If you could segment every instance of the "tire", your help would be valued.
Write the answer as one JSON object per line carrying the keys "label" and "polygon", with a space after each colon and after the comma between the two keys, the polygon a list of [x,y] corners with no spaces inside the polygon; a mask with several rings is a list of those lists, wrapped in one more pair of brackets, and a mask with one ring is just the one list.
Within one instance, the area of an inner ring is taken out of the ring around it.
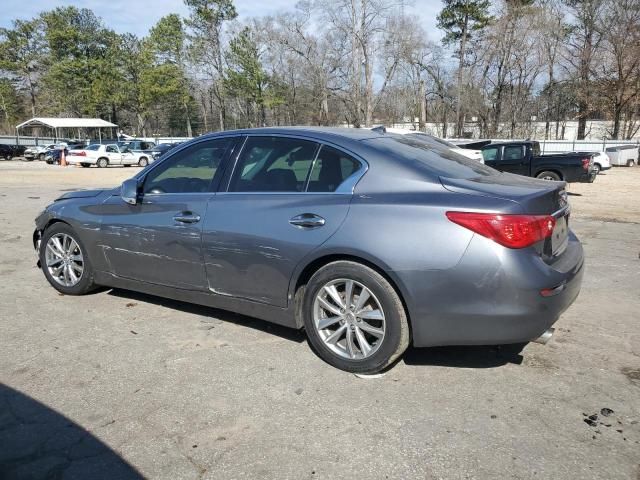
{"label": "tire", "polygon": [[545,180],[554,181],[561,181],[561,177],[556,173],[551,171],[544,171],[539,173],[536,177],[536,178]]}
{"label": "tire", "polygon": [[146,167],[148,164],[148,159],[145,157],[141,157],[138,162],[138,166],[142,167]]}
{"label": "tire", "polygon": [[80,165],[84,168],[88,168],[90,167],[90,163],[81,163]]}
{"label": "tire", "polygon": [[45,154],[44,153],[40,153],[37,158],[38,158],[39,161],[43,161],[45,157]]}
{"label": "tire", "polygon": [[593,171],[594,171],[596,175],[600,173],[601,169],[601,166],[597,163],[595,163],[593,167]]}
{"label": "tire", "polygon": [[628,160],[626,166],[629,167],[633,167],[635,165],[635,161],[633,160]]}
{"label": "tire", "polygon": [[[82,295],[96,288],[94,281],[94,273],[93,268],[84,245],[75,231],[70,225],[58,221],[44,231],[40,245],[39,257],[42,270],[50,285],[58,291],[66,295]],[[53,237],[57,237],[59,243],[65,243],[64,238],[71,238],[77,246],[79,250],[72,250],[74,257],[81,257],[83,261],[69,260],[69,270],[73,269],[74,275],[79,275],[77,283],[66,285],[60,282],[67,278],[71,279],[72,277],[63,272],[67,267],[63,265],[61,274],[63,278],[57,280],[50,268],[54,269],[61,264],[52,263],[52,258],[57,260],[60,256],[56,256],[58,251],[52,245],[52,249],[46,248]],[[80,266],[82,267],[81,274],[75,269]],[[48,258],[50,267],[47,265]]]}
{"label": "tire", "polygon": [[12,159],[12,155],[10,154],[5,154],[3,157],[4,159],[8,161]]}
{"label": "tire", "polygon": [[[336,368],[353,373],[374,373],[385,369],[404,353],[408,346],[410,334],[407,317],[401,300],[396,291],[386,279],[373,269],[353,261],[336,261],[321,268],[312,276],[305,288],[302,309],[303,320],[309,342],[316,353],[325,361]],[[333,287],[343,302],[346,294],[347,282],[353,282],[351,307],[357,307],[360,297],[368,298],[358,311],[349,307],[345,315],[337,315],[343,319],[318,329],[317,321],[329,319],[321,299],[330,303],[331,308],[337,309],[337,303],[324,287]],[[355,314],[358,312],[370,313],[381,310],[383,319],[371,317],[368,321]],[[351,353],[347,349],[347,334],[353,338]],[[365,342],[360,344],[359,336],[364,336]],[[365,289],[370,293],[368,297],[362,295]],[[330,341],[332,335],[338,339],[334,342]],[[377,331],[374,335],[368,331]],[[365,354],[367,347],[370,352]]]}
{"label": "tire", "polygon": [[108,159],[104,158],[99,158],[96,164],[98,168],[105,168],[107,167],[109,163]]}

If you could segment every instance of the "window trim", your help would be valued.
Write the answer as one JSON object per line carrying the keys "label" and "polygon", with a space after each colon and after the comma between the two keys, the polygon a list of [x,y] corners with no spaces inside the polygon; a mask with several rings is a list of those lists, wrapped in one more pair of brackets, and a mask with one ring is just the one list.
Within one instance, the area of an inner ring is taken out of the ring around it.
{"label": "window trim", "polygon": [[240,139],[242,135],[233,134],[231,135],[223,135],[201,139],[199,141],[187,142],[182,147],[175,151],[173,151],[160,161],[150,164],[152,168],[145,169],[134,177],[138,182],[139,190],[142,190],[149,174],[161,165],[171,160],[176,154],[200,144],[212,141],[226,139],[230,139],[231,144],[225,153],[218,168],[221,172],[221,174],[216,173],[212,179],[206,192],[178,192],[156,193],[147,193],[141,192],[143,199],[149,197],[153,199],[158,199],[178,195],[182,196],[187,195],[205,195],[210,196],[216,193],[226,173],[227,166],[237,147]]}
{"label": "window trim", "polygon": [[[353,191],[356,185],[368,170],[369,166],[367,162],[358,155],[342,147],[331,142],[319,139],[312,136],[292,134],[274,133],[261,133],[245,134],[244,140],[237,153],[232,154],[228,159],[229,163],[233,165],[228,169],[219,185],[218,194],[225,195],[339,195],[353,195]],[[244,150],[249,137],[277,137],[310,141],[319,144],[311,166],[307,175],[304,191],[298,192],[235,192],[229,191],[231,180],[238,164],[239,159]],[[360,167],[342,182],[334,192],[307,192],[310,176],[320,151],[325,145],[336,149],[348,155],[361,164]]]}

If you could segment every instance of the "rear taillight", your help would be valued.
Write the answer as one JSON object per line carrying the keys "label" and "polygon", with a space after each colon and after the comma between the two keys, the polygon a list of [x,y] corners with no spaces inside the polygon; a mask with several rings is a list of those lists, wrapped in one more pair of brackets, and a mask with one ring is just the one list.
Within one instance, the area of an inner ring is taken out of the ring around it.
{"label": "rear taillight", "polygon": [[588,170],[591,162],[591,158],[590,158],[586,157],[588,158],[584,158],[580,161],[582,161],[582,167],[584,170]]}
{"label": "rear taillight", "polygon": [[528,247],[552,235],[556,222],[554,217],[547,215],[518,215],[468,212],[447,212],[446,215],[449,220],[474,232],[490,239],[506,247],[515,249]]}
{"label": "rear taillight", "polygon": [[82,151],[71,151],[70,154],[76,156],[86,156],[86,152],[81,150]]}

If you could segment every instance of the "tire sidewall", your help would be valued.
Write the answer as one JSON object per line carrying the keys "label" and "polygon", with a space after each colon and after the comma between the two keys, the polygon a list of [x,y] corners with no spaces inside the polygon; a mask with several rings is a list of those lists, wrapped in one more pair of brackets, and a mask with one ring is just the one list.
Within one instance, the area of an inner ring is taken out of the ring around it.
{"label": "tire sidewall", "polygon": [[140,157],[138,164],[139,166],[144,168],[145,167],[148,165],[148,160],[146,157],[142,157],[141,159]]}
{"label": "tire sidewall", "polygon": [[553,181],[561,181],[561,179],[558,175],[553,172],[549,171],[544,171],[540,173],[539,173],[537,177],[539,179],[549,181],[544,178],[545,176],[549,176],[553,178]]}
{"label": "tire sidewall", "polygon": [[[40,251],[38,252],[41,268],[47,280],[55,289],[64,294],[69,295],[80,295],[92,289],[94,285],[93,280],[93,268],[86,248],[76,232],[69,224],[58,222],[52,225],[44,231],[40,245]],[[81,279],[77,284],[71,287],[64,286],[56,282],[50,274],[46,265],[46,257],[45,253],[48,240],[57,233],[63,233],[71,236],[80,248],[83,257],[84,267]]]}
{"label": "tire sidewall", "polygon": [[[398,350],[402,337],[402,321],[407,322],[403,312],[399,312],[397,308],[398,299],[393,298],[392,288],[384,278],[369,268],[353,262],[339,261],[327,265],[314,274],[306,286],[302,309],[302,313],[307,336],[311,345],[321,358],[334,367],[347,371],[364,373],[378,371],[388,365],[390,360]],[[354,280],[366,286],[375,296],[380,303],[385,315],[385,335],[382,344],[372,356],[361,360],[349,360],[341,357],[327,348],[317,332],[313,320],[313,312],[315,297],[320,290],[328,282],[342,278]]]}
{"label": "tire sidewall", "polygon": [[99,168],[106,168],[108,165],[108,160],[107,160],[103,158],[101,158],[96,161],[98,169]]}

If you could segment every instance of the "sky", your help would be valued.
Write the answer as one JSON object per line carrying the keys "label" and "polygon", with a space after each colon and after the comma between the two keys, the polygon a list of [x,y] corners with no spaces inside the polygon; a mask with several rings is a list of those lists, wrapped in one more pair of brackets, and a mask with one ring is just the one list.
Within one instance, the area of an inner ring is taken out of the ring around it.
{"label": "sky", "polygon": [[[129,32],[143,37],[149,30],[161,17],[170,13],[178,13],[186,16],[187,10],[182,0],[86,0],[66,1],[44,0],[3,0],[2,13],[0,20],[0,27],[10,27],[12,19],[28,19],[32,18],[42,11],[54,9],[59,6],[73,5],[79,8],[89,8],[104,20],[106,25],[119,33]],[[430,39],[436,41],[442,36],[435,26],[435,17],[442,7],[442,2],[438,0],[406,0],[405,12],[421,19]],[[275,14],[282,10],[292,9],[295,4],[295,0],[234,0],[241,21],[253,16],[261,16]]]}

